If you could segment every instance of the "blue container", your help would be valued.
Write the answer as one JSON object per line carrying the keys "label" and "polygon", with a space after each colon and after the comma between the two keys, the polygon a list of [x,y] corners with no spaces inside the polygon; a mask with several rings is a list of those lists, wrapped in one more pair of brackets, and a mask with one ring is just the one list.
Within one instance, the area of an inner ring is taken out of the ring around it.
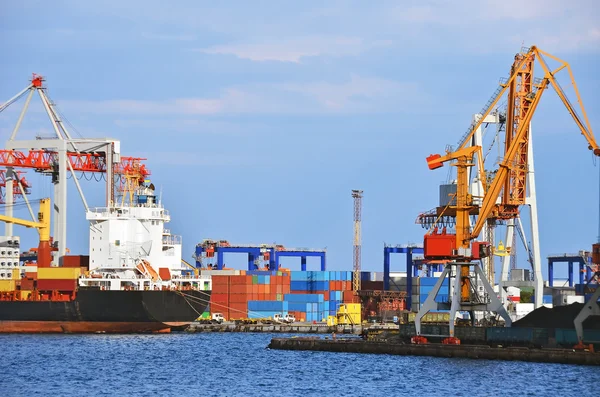
{"label": "blue container", "polygon": [[295,280],[290,282],[290,290],[293,291],[307,291],[308,289],[308,283],[307,281],[303,281]]}
{"label": "blue container", "polygon": [[[419,280],[420,285],[423,286],[428,286],[432,287],[437,283],[438,279],[437,277],[421,277]],[[448,278],[445,278],[442,283],[443,286],[447,286],[449,281],[448,282]]]}
{"label": "blue container", "polygon": [[289,311],[293,311],[306,312],[307,306],[307,304],[303,302],[288,302],[288,309]]}
{"label": "blue container", "polygon": [[268,311],[253,311],[248,313],[248,318],[273,318],[276,313],[280,313],[282,312]]}
{"label": "blue container", "polygon": [[325,291],[329,290],[329,281],[317,281],[315,282],[314,283],[314,290],[317,291]]}
{"label": "blue container", "polygon": [[291,271],[291,276],[290,274],[291,280],[292,281],[306,281],[307,279],[307,272],[301,271]]}
{"label": "blue container", "polygon": [[324,298],[322,294],[285,294],[284,296],[284,300],[290,302],[296,302],[313,303],[324,302]]}

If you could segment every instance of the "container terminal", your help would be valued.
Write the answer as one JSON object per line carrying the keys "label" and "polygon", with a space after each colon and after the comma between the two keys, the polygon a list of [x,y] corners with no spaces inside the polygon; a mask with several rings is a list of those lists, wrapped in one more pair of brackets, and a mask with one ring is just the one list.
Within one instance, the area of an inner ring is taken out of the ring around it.
{"label": "container terminal", "polygon": [[[515,57],[508,73],[454,147],[448,147],[445,154],[432,154],[426,160],[431,171],[449,165],[457,172],[439,187],[439,204],[432,210],[418,214],[416,222],[426,230],[422,244],[383,245],[383,272],[366,272],[361,269],[361,217],[363,190],[353,190],[353,269],[346,271],[327,271],[326,249],[291,248],[278,244],[237,244],[224,240],[205,239],[197,244],[192,265],[181,258],[181,239],[163,227],[170,219],[156,195],[143,159],[122,156],[119,141],[108,139],[73,139],[47,96],[42,76],[34,75],[28,87],[0,106],[0,112],[22,97],[27,98],[5,150],[0,151],[1,181],[7,214],[0,218],[6,225],[0,269],[0,325],[10,321],[28,322],[29,318],[13,319],[15,303],[65,302],[64,311],[91,290],[108,295],[105,291],[172,291],[181,301],[173,303],[194,308],[180,319],[149,320],[125,315],[119,320],[92,316],[82,329],[73,325],[85,319],[75,317],[63,324],[51,317],[35,319],[28,331],[41,333],[41,323],[53,322],[50,332],[110,332],[163,331],[188,326],[197,329],[282,330],[325,332],[359,332],[366,342],[451,346],[456,350],[462,343],[553,348],[574,348],[588,353],[599,348],[598,321],[600,241],[589,250],[548,256],[548,280],[544,283],[539,245],[531,120],[544,92],[553,88],[569,112],[595,157],[600,154],[569,64],[535,47],[523,48]],[[106,207],[89,209],[78,178],[73,178],[90,222],[90,254],[83,256],[68,255],[66,241],[66,176],[101,173],[106,181]],[[57,136],[54,140],[19,141],[15,138],[34,92],[39,95]],[[27,169],[51,175],[54,188],[53,211],[41,207],[37,220],[27,198],[32,187],[20,172]],[[23,253],[12,228],[14,224],[38,229],[40,246]],[[580,108],[576,110],[554,76],[564,70],[569,73]],[[226,253],[247,253],[247,270],[232,269],[225,266]],[[18,198],[30,207],[32,221],[13,218],[12,206]],[[301,270],[284,269],[279,262],[282,257],[298,257]],[[568,267],[568,280],[554,280],[554,268],[562,263]],[[404,269],[391,269],[391,254],[405,255]],[[524,250],[530,269],[517,268],[516,251]],[[317,257],[320,262],[319,270],[307,270],[307,257]],[[114,326],[116,321],[152,323],[152,326]],[[534,65],[543,71],[543,78],[534,77]],[[561,323],[551,324],[547,319],[556,317],[560,313]],[[488,155],[495,149],[501,154],[499,161]],[[107,319],[99,329],[87,324]],[[501,274],[495,275],[496,261],[501,261]],[[14,324],[6,332],[21,332]],[[560,66],[551,69],[548,58]],[[136,235],[142,224],[146,232]],[[113,310],[100,304],[100,311]]]}
{"label": "container terminal", "polygon": [[[322,342],[274,340],[270,347],[279,348],[343,351],[374,351],[369,343],[377,343],[377,350],[396,345],[436,345],[431,349],[399,349],[406,354],[424,354],[432,351],[447,355],[447,347],[459,352],[470,349],[458,347],[467,344],[496,347],[540,348],[543,353],[534,355],[536,360],[562,362],[549,349],[573,349],[591,354],[600,347],[599,296],[598,284],[600,257],[600,241],[587,250],[548,256],[548,281],[544,284],[540,251],[531,121],[544,92],[554,90],[572,117],[594,156],[600,155],[591,127],[569,64],[535,47],[522,49],[514,58],[508,78],[504,78],[480,112],[476,114],[456,147],[448,147],[445,154],[432,154],[425,159],[431,171],[450,164],[457,173],[439,188],[439,204],[432,210],[418,214],[416,222],[426,230],[422,244],[406,246],[384,246],[382,280],[361,271],[361,206],[363,191],[353,189],[354,209],[354,264],[351,281],[356,304],[360,304],[360,321],[379,323],[389,321],[390,302],[398,302],[391,310],[393,327],[370,326],[363,331],[364,342],[340,346],[341,341]],[[575,108],[554,76],[564,70],[570,75],[579,108]],[[406,254],[406,268],[397,272],[391,271],[389,255],[393,253]],[[517,269],[516,253],[521,242],[531,269]],[[554,279],[554,267],[562,263],[568,266],[568,280],[564,283]],[[326,318],[329,325],[345,317],[332,310]],[[501,275],[495,275],[496,259],[501,260]],[[543,71],[543,77],[534,77],[534,65]],[[501,154],[499,161],[488,155],[495,149]],[[309,286],[310,291],[326,298],[326,293]],[[511,359],[525,359],[523,355],[510,355]],[[559,65],[552,69],[549,60]],[[581,362],[598,363],[595,359]]]}

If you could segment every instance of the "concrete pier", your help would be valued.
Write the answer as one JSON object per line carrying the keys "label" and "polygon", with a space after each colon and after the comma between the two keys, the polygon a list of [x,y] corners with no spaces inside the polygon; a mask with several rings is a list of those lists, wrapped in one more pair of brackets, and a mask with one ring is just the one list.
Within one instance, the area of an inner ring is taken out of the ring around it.
{"label": "concrete pier", "polygon": [[362,330],[362,326],[329,326],[322,324],[235,324],[231,323],[215,324],[206,324],[192,323],[186,330],[186,332],[194,333],[195,332],[251,332],[274,333],[291,333],[314,334],[329,334],[333,333],[344,334],[360,334]]}
{"label": "concrete pier", "polygon": [[401,344],[356,340],[327,340],[310,338],[273,338],[268,347],[272,349],[289,350],[301,350],[360,353],[442,357],[449,358],[460,358],[483,359],[520,361],[588,365],[600,365],[600,353],[574,351],[569,349],[540,349],[518,348],[493,348],[488,346],[470,345],[457,345],[427,344],[423,345]]}

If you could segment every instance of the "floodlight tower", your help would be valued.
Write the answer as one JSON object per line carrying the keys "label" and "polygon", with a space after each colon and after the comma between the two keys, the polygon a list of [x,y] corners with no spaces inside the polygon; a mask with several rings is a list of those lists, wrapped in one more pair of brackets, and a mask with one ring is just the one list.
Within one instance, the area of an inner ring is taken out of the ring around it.
{"label": "floodlight tower", "polygon": [[353,278],[353,290],[356,294],[360,289],[361,255],[361,212],[363,192],[362,190],[352,190],[352,196],[354,200],[354,230],[353,263],[353,269],[354,273]]}

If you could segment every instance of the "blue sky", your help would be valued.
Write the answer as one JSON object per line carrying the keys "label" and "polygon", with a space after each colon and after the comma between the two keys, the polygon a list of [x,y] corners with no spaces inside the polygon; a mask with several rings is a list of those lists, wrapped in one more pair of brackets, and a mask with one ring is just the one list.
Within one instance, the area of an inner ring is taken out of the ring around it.
{"label": "blue sky", "polygon": [[[535,45],[570,62],[592,125],[598,129],[600,28],[598,7],[591,1],[548,1],[486,0],[482,1],[381,1],[376,3],[329,1],[323,7],[302,2],[215,2],[104,1],[99,5],[78,1],[29,1],[5,3],[0,17],[0,47],[2,51],[0,100],[6,100],[25,87],[32,71],[46,76],[50,96],[82,137],[114,137],[122,141],[123,154],[148,158],[147,164],[173,218],[170,228],[184,238],[184,257],[189,260],[196,242],[208,237],[243,243],[277,242],[291,247],[327,247],[330,269],[352,268],[352,189],[363,189],[363,269],[381,271],[383,244],[421,243],[424,230],[414,223],[418,214],[437,205],[439,184],[447,179],[447,169],[429,172],[424,158],[431,153],[442,152],[447,144],[455,144],[496,87],[499,77],[507,75],[515,53],[524,45]],[[547,92],[533,120],[542,256],[590,248],[598,233],[598,170],[573,122],[554,92]],[[87,252],[87,225],[77,193],[71,185],[68,244],[73,252]],[[39,105],[32,108],[19,137],[52,134]],[[0,114],[0,136],[7,140],[18,114],[19,107]],[[28,171],[36,199],[51,192],[48,179]],[[83,185],[91,205],[102,205],[101,184],[87,181]],[[35,234],[26,230],[22,234],[34,244]]]}

